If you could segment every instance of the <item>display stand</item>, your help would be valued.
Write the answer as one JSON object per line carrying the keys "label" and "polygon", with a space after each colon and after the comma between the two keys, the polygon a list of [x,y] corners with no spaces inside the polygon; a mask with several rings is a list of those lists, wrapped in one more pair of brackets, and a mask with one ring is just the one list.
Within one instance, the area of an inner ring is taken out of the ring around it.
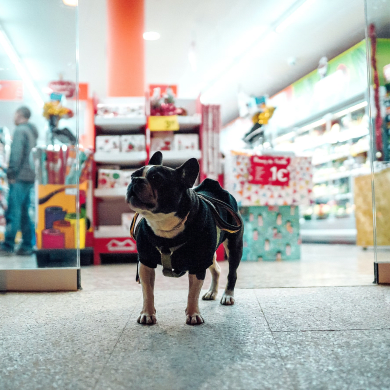
{"label": "display stand", "polygon": [[[36,254],[38,267],[77,267],[79,261],[76,250],[80,249],[80,264],[85,265],[90,264],[93,251],[91,237],[92,233],[90,223],[92,218],[90,192],[91,184],[91,168],[92,156],[85,154],[81,161],[79,184],[66,184],[70,183],[77,183],[77,167],[75,163],[77,155],[75,147],[61,147],[56,145],[56,147],[50,146],[46,148],[37,148],[33,151],[36,169],[35,201],[36,219]],[[79,190],[79,209],[77,209],[77,194]]]}
{"label": "display stand", "polygon": [[[163,151],[163,164],[170,167],[176,168],[193,156],[200,161],[200,179],[207,177],[218,179],[220,161],[218,144],[220,127],[220,106],[203,106],[195,99],[176,99],[175,104],[186,112],[187,116],[154,117],[150,115],[150,104],[148,96],[145,98],[113,98],[104,100],[98,107],[98,114],[95,118],[95,137],[111,135],[122,136],[136,134],[145,136],[144,150],[126,151],[98,150],[95,142],[94,169],[95,184],[93,200],[94,210],[94,265],[101,264],[101,254],[137,254],[135,241],[130,237],[128,225],[131,211],[124,200],[126,189],[129,179],[120,185],[111,179],[111,188],[101,188],[102,182],[99,182],[99,170],[101,174],[103,169],[117,169],[119,175],[126,171],[132,171],[147,164],[153,152],[159,150]],[[135,104],[146,107],[141,115],[125,116]],[[224,259],[223,249],[218,251],[218,259]],[[213,149],[212,155],[208,152]]]}
{"label": "display stand", "polygon": [[310,158],[287,155],[265,155],[260,156],[243,152],[232,152],[226,157],[225,172],[225,187],[237,200],[244,223],[244,240],[243,261],[259,261],[298,260],[300,256],[299,206],[311,204],[312,198],[312,167]]}

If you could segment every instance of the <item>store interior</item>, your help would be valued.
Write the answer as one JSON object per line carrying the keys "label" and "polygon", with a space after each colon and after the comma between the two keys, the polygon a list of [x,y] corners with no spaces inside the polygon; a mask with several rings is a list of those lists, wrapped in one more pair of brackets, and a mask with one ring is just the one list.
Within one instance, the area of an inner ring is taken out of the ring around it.
{"label": "store interior", "polygon": [[[0,241],[5,235],[8,189],[7,168],[15,125],[13,121],[15,111],[21,106],[28,106],[32,113],[30,121],[38,128],[39,136],[32,155],[36,176],[29,213],[34,225],[34,254],[29,256],[0,256],[0,270],[87,267],[86,278],[98,266],[135,266],[137,247],[128,233],[133,214],[123,199],[134,170],[146,164],[153,151],[162,150],[165,165],[175,168],[194,156],[200,163],[199,183],[207,177],[216,180],[237,198],[245,226],[243,263],[256,263],[260,269],[253,274],[280,272],[283,265],[295,279],[279,279],[271,276],[264,282],[266,286],[298,285],[314,275],[324,283],[325,274],[332,275],[336,284],[370,283],[374,279],[373,262],[390,258],[389,214],[390,162],[390,13],[381,0],[360,1],[290,0],[243,1],[221,0],[191,2],[182,0],[129,2],[98,0],[18,0],[0,0]],[[124,8],[132,15],[131,23],[120,13]],[[222,246],[218,251],[218,260],[226,263]],[[262,286],[254,279],[246,285]],[[255,173],[267,169],[266,177]],[[15,243],[23,241],[19,231]]]}

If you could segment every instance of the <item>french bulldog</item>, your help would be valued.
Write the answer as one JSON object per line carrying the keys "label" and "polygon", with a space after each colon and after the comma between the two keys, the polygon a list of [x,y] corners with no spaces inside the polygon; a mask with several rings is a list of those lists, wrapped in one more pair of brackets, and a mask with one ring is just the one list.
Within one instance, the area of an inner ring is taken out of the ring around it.
{"label": "french bulldog", "polygon": [[[216,300],[218,292],[220,271],[215,252],[221,242],[223,243],[229,262],[229,269],[226,288],[220,301],[222,305],[231,305],[235,303],[234,292],[237,276],[237,269],[241,260],[243,245],[243,226],[235,233],[217,229],[216,219],[213,215],[210,205],[202,196],[211,197],[229,205],[241,222],[236,201],[233,196],[223,189],[216,180],[206,179],[197,187],[193,187],[199,173],[199,164],[195,158],[191,158],[178,168],[174,169],[162,165],[162,152],[155,152],[148,164],[134,172],[130,183],[127,188],[126,201],[131,209],[144,218],[138,223],[136,237],[139,265],[139,276],[143,294],[143,306],[137,322],[141,324],[155,324],[157,320],[154,300],[155,268],[163,262],[163,255],[171,264],[171,269],[163,269],[164,275],[180,277],[188,271],[189,287],[187,306],[185,310],[187,325],[201,325],[204,321],[199,309],[199,297],[207,269],[211,272],[212,280],[209,290],[201,299],[205,300]],[[225,208],[217,207],[218,213],[227,223],[237,222]]]}

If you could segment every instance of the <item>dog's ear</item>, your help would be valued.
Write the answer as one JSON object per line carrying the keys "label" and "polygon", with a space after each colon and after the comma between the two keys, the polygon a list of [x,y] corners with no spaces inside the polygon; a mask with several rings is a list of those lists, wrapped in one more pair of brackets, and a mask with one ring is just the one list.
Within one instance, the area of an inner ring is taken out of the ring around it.
{"label": "dog's ear", "polygon": [[163,157],[161,152],[160,151],[156,151],[150,159],[148,165],[162,165],[162,161]]}
{"label": "dog's ear", "polygon": [[199,171],[199,165],[197,159],[193,158],[191,158],[179,167],[176,170],[180,179],[181,179],[187,188],[191,188],[194,184],[198,175]]}

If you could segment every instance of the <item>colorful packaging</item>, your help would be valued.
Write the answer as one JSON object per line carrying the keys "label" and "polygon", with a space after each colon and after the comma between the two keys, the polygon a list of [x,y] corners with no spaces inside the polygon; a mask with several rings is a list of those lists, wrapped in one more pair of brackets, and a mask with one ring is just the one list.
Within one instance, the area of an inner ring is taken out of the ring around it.
{"label": "colorful packaging", "polygon": [[121,186],[126,188],[130,183],[131,181],[131,175],[136,171],[134,170],[121,170]]}
{"label": "colorful packaging", "polygon": [[145,136],[141,134],[134,134],[130,135],[124,135],[120,136],[121,153],[122,152],[133,152],[144,151],[145,149]]}
{"label": "colorful packaging", "polygon": [[96,151],[105,152],[120,152],[120,136],[97,136],[96,139]]}
{"label": "colorful packaging", "polygon": [[98,172],[98,188],[118,188],[122,187],[122,172],[121,170],[117,170],[99,169]]}
{"label": "colorful packaging", "polygon": [[300,260],[300,241],[299,208],[296,206],[250,206],[240,208],[240,212],[244,223],[243,252],[242,261],[269,261]]}
{"label": "colorful packaging", "polygon": [[165,151],[174,150],[174,137],[172,133],[170,132],[155,132],[152,134],[151,141],[151,150],[152,152],[157,151]]}

